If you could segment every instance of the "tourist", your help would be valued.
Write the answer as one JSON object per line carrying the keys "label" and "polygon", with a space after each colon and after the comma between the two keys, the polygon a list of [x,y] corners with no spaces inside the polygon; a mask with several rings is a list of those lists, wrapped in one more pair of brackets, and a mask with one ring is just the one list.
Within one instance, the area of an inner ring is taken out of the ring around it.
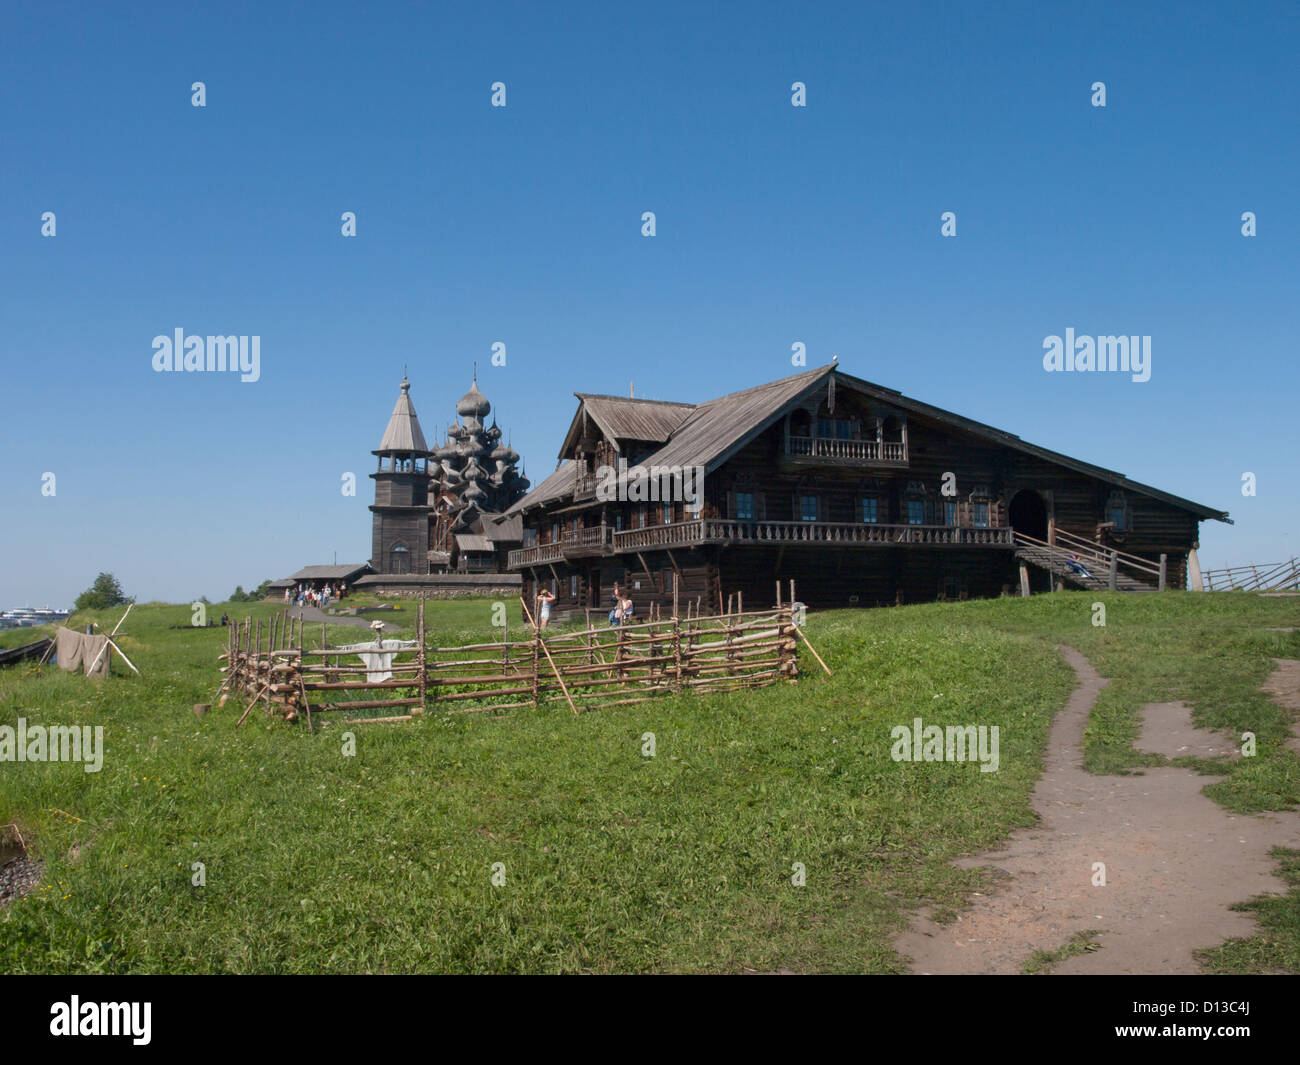
{"label": "tourist", "polygon": [[544,629],[548,626],[551,610],[551,605],[556,599],[555,595],[548,589],[543,588],[538,594],[536,598],[538,604],[540,621],[540,628]]}
{"label": "tourist", "polygon": [[286,587],[284,593],[284,599],[285,607],[288,608],[291,604],[291,589],[288,587]]}
{"label": "tourist", "polygon": [[1066,564],[1071,571],[1086,579],[1092,579],[1092,576],[1082,563],[1078,554],[1072,553]]}

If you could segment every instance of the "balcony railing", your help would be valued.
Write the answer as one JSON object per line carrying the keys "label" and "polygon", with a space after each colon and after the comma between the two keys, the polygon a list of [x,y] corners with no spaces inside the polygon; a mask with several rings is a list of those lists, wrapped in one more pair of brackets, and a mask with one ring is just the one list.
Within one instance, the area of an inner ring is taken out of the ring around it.
{"label": "balcony railing", "polygon": [[790,436],[786,452],[789,457],[823,459],[839,462],[865,463],[881,465],[907,465],[907,443],[886,441],[846,439],[823,437],[806,437]]}
{"label": "balcony railing", "polygon": [[508,555],[507,566],[511,568],[549,563],[567,558],[582,557],[607,553],[613,529],[605,524],[577,530],[563,530],[559,542],[513,550]]}
{"label": "balcony railing", "polygon": [[770,544],[907,545],[1012,547],[1015,543],[1011,527],[991,527],[786,521],[746,521],[731,519],[701,519],[615,532],[607,526],[599,526],[564,535],[559,543],[525,548],[509,552],[508,565],[512,569],[589,555],[715,543],[742,544]]}
{"label": "balcony railing", "polygon": [[847,523],[784,521],[745,521],[730,519],[703,519],[614,533],[613,538],[614,551],[706,543],[771,543],[776,544],[821,543],[871,545],[910,544],[956,546],[1014,546],[1014,539],[1010,527],[984,527],[863,523]]}

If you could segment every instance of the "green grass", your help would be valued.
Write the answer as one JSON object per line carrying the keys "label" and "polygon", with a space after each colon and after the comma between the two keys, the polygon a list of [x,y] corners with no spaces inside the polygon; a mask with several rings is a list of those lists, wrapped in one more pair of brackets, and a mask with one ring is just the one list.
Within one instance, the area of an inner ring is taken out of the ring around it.
{"label": "green grass", "polygon": [[1231,940],[1218,948],[1200,952],[1198,956],[1209,972],[1219,974],[1252,973],[1300,973],[1300,851],[1276,847],[1271,854],[1280,861],[1279,873],[1291,888],[1285,896],[1262,896],[1237,905],[1233,909],[1253,913],[1262,930],[1254,936]]}
{"label": "green grass", "polygon": [[42,625],[0,630],[0,649],[10,649],[37,642],[42,639],[53,635],[54,627],[50,625]]}
{"label": "green grass", "polygon": [[[70,764],[5,764],[0,773],[0,825],[13,821],[47,869],[43,887],[0,915],[0,972],[215,972],[902,971],[890,940],[916,905],[953,913],[986,877],[949,860],[985,849],[1034,818],[1028,802],[1050,721],[1074,684],[1053,643],[1071,642],[1116,680],[1104,694],[1088,738],[1089,767],[1105,772],[1138,770],[1147,759],[1132,750],[1133,712],[1144,701],[1187,698],[1207,722],[1223,717],[1259,733],[1261,754],[1212,790],[1235,809],[1279,809],[1300,799],[1300,763],[1280,747],[1286,716],[1257,691],[1274,655],[1300,656],[1296,635],[1260,631],[1297,622],[1297,601],[1186,595],[1115,596],[1067,593],[1037,598],[811,615],[808,633],[836,673],[825,679],[805,654],[800,683],[727,696],[689,696],[573,714],[563,705],[501,716],[430,714],[405,726],[357,726],[355,758],[343,756],[344,727],[314,734],[255,714],[237,731],[235,702],[195,719],[192,704],[212,701],[223,632],[169,630],[190,620],[188,606],[135,607],[122,645],[145,677],[120,671],[105,682],[20,666],[0,673],[0,723],[104,724],[107,755],[99,775]],[[926,723],[1001,726],[1001,771],[983,774],[975,764],[893,763],[889,730],[920,715]],[[431,602],[430,641],[445,644],[491,636],[489,600]],[[230,615],[268,618],[279,606],[235,604]],[[1091,627],[1091,601],[1108,603],[1108,627]],[[330,642],[355,642],[361,630],[331,625]],[[192,862],[206,864],[206,887],[191,886]],[[657,756],[642,757],[644,733],[656,734]],[[806,867],[806,886],[791,884],[793,863]],[[491,884],[495,862],[504,863],[506,885]],[[96,618],[110,629],[120,610]]]}
{"label": "green grass", "polygon": [[1098,930],[1084,930],[1074,934],[1060,947],[1052,951],[1035,950],[1022,967],[1022,975],[1048,975],[1066,958],[1100,949],[1100,945],[1095,938],[1102,933]]}

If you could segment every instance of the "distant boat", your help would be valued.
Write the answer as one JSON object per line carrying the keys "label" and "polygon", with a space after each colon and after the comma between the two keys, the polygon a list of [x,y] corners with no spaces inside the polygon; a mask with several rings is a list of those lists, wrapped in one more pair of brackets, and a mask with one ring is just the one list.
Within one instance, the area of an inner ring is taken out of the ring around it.
{"label": "distant boat", "polygon": [[8,628],[29,627],[55,623],[65,620],[69,617],[70,612],[66,610],[53,609],[47,606],[43,608],[33,608],[29,607],[17,608],[0,612],[0,628]]}

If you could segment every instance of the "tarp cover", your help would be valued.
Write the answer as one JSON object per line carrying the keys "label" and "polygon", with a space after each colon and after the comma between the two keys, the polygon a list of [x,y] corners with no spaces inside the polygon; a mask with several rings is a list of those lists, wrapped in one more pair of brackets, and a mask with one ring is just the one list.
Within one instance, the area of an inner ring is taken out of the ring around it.
{"label": "tarp cover", "polygon": [[61,626],[56,629],[55,642],[55,652],[57,664],[66,671],[75,672],[84,671],[88,675],[98,677],[109,676],[110,651],[105,650],[109,638],[104,635],[87,635]]}

